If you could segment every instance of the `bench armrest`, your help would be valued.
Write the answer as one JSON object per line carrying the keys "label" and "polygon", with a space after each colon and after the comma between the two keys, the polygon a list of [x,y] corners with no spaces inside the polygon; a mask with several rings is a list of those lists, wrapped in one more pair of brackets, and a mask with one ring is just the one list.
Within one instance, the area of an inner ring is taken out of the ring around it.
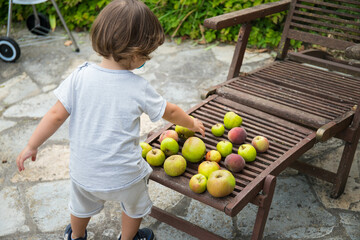
{"label": "bench armrest", "polygon": [[[348,128],[351,123],[353,119],[354,113],[354,108],[353,111],[350,111],[328,123],[324,125],[318,129],[316,134],[316,138],[318,142],[323,142],[335,136],[340,132],[346,130],[344,129]],[[350,133],[351,135],[354,133]],[[353,107],[356,108],[356,106]]]}
{"label": "bench armrest", "polygon": [[291,0],[281,0],[277,2],[272,2],[248,8],[233,12],[206,19],[205,18],[204,25],[205,27],[217,30],[247,22],[270,15],[276,13],[283,11],[288,10],[291,2]]}

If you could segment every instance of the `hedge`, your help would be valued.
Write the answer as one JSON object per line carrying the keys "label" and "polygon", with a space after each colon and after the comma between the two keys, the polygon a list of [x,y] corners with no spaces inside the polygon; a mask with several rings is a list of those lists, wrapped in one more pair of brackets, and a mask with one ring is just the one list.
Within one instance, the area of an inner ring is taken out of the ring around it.
{"label": "hedge", "polygon": [[[226,13],[269,2],[275,2],[279,0],[143,0],[156,15],[164,28],[165,33],[169,36],[180,40],[185,38],[189,38],[195,40],[200,43],[210,43],[215,41],[226,42],[232,42],[237,40],[239,26],[232,27],[216,31],[211,29],[207,29],[202,26],[204,19]],[[62,0],[57,3],[70,29],[80,31],[87,31],[90,27],[99,11],[112,0]],[[285,12],[281,12],[255,21],[249,39],[249,45],[258,48],[275,48],[279,43],[281,36],[281,31],[285,18]],[[13,21],[23,22],[32,12],[31,6],[13,4]],[[55,10],[52,6],[51,1],[35,5],[36,9],[40,12],[50,15],[56,16]],[[8,0],[0,0],[0,16],[6,16],[0,19],[0,25],[6,25],[8,7]],[[297,42],[290,42],[295,49],[301,45]],[[57,17],[57,26],[61,25]]]}

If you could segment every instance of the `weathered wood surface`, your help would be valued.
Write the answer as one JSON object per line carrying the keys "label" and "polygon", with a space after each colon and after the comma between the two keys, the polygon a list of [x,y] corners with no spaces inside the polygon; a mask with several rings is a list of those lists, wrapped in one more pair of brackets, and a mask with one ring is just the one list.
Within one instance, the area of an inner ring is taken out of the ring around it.
{"label": "weathered wood surface", "polygon": [[[194,199],[220,210],[231,216],[235,216],[239,211],[256,197],[262,189],[266,176],[270,174],[275,176],[283,170],[299,157],[305,151],[315,144],[316,133],[314,131],[282,119],[273,115],[265,113],[230,100],[216,95],[212,95],[202,103],[196,106],[188,113],[202,121],[207,130],[204,138],[197,133],[195,134],[205,142],[207,151],[215,149],[218,142],[227,139],[228,129],[222,137],[215,137],[211,132],[211,126],[222,121],[226,112],[233,111],[243,117],[243,126],[246,130],[248,135],[246,141],[251,143],[251,139],[258,135],[264,135],[270,140],[271,148],[265,153],[260,153],[254,162],[248,163],[242,172],[238,173],[234,173],[236,180],[236,186],[234,192],[227,197],[219,198],[212,197],[209,193],[197,194],[191,191],[188,184],[190,179],[197,171],[199,163],[188,163],[186,171],[183,175],[175,178],[167,176],[161,167],[153,167],[154,170],[151,176],[151,179]],[[168,126],[150,137],[146,140],[155,148],[159,148],[160,144],[158,140],[160,133],[167,129],[175,129],[174,125],[169,124]],[[239,145],[234,145],[233,152],[237,152]],[[182,150],[183,140],[179,142],[180,147],[179,154]],[[225,168],[223,161],[220,161],[220,167]]]}
{"label": "weathered wood surface", "polygon": [[289,7],[291,0],[280,0],[282,1],[268,3],[237,11],[225,14],[204,20],[204,25],[205,27],[218,30],[224,28],[232,26],[243,23],[249,22],[258,18],[260,18],[279,12],[287,10]]}

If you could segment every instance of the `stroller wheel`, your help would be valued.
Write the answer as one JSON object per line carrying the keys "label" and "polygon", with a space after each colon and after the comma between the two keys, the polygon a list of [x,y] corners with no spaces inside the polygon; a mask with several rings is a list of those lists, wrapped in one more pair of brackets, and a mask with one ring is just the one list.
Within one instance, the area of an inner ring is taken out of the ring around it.
{"label": "stroller wheel", "polygon": [[40,23],[37,24],[36,21],[35,15],[33,14],[28,17],[26,23],[28,30],[32,33],[36,35],[45,35],[49,33],[50,29],[50,24],[48,19],[44,14],[38,13],[38,18],[39,16]]}
{"label": "stroller wheel", "polygon": [[20,48],[16,41],[11,38],[7,37],[0,37],[0,59],[6,62],[14,62],[20,57],[21,51],[20,53]]}

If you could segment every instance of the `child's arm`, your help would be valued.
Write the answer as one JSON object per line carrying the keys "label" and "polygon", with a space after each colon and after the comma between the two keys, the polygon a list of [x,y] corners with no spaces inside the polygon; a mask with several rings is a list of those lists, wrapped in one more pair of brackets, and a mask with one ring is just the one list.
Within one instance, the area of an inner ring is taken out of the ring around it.
{"label": "child's arm", "polygon": [[191,117],[182,110],[181,108],[174,104],[168,102],[164,113],[163,118],[164,119],[174,124],[176,124],[187,128],[190,130],[201,133],[203,137],[204,135],[205,137],[205,129],[202,122],[200,120]]}
{"label": "child's arm", "polygon": [[42,119],[32,135],[27,145],[17,158],[16,162],[19,170],[20,171],[24,170],[24,161],[31,157],[32,161],[35,161],[38,147],[42,144],[62,125],[64,121],[68,118],[69,114],[64,107],[60,101],[57,101],[55,105],[48,111]]}

